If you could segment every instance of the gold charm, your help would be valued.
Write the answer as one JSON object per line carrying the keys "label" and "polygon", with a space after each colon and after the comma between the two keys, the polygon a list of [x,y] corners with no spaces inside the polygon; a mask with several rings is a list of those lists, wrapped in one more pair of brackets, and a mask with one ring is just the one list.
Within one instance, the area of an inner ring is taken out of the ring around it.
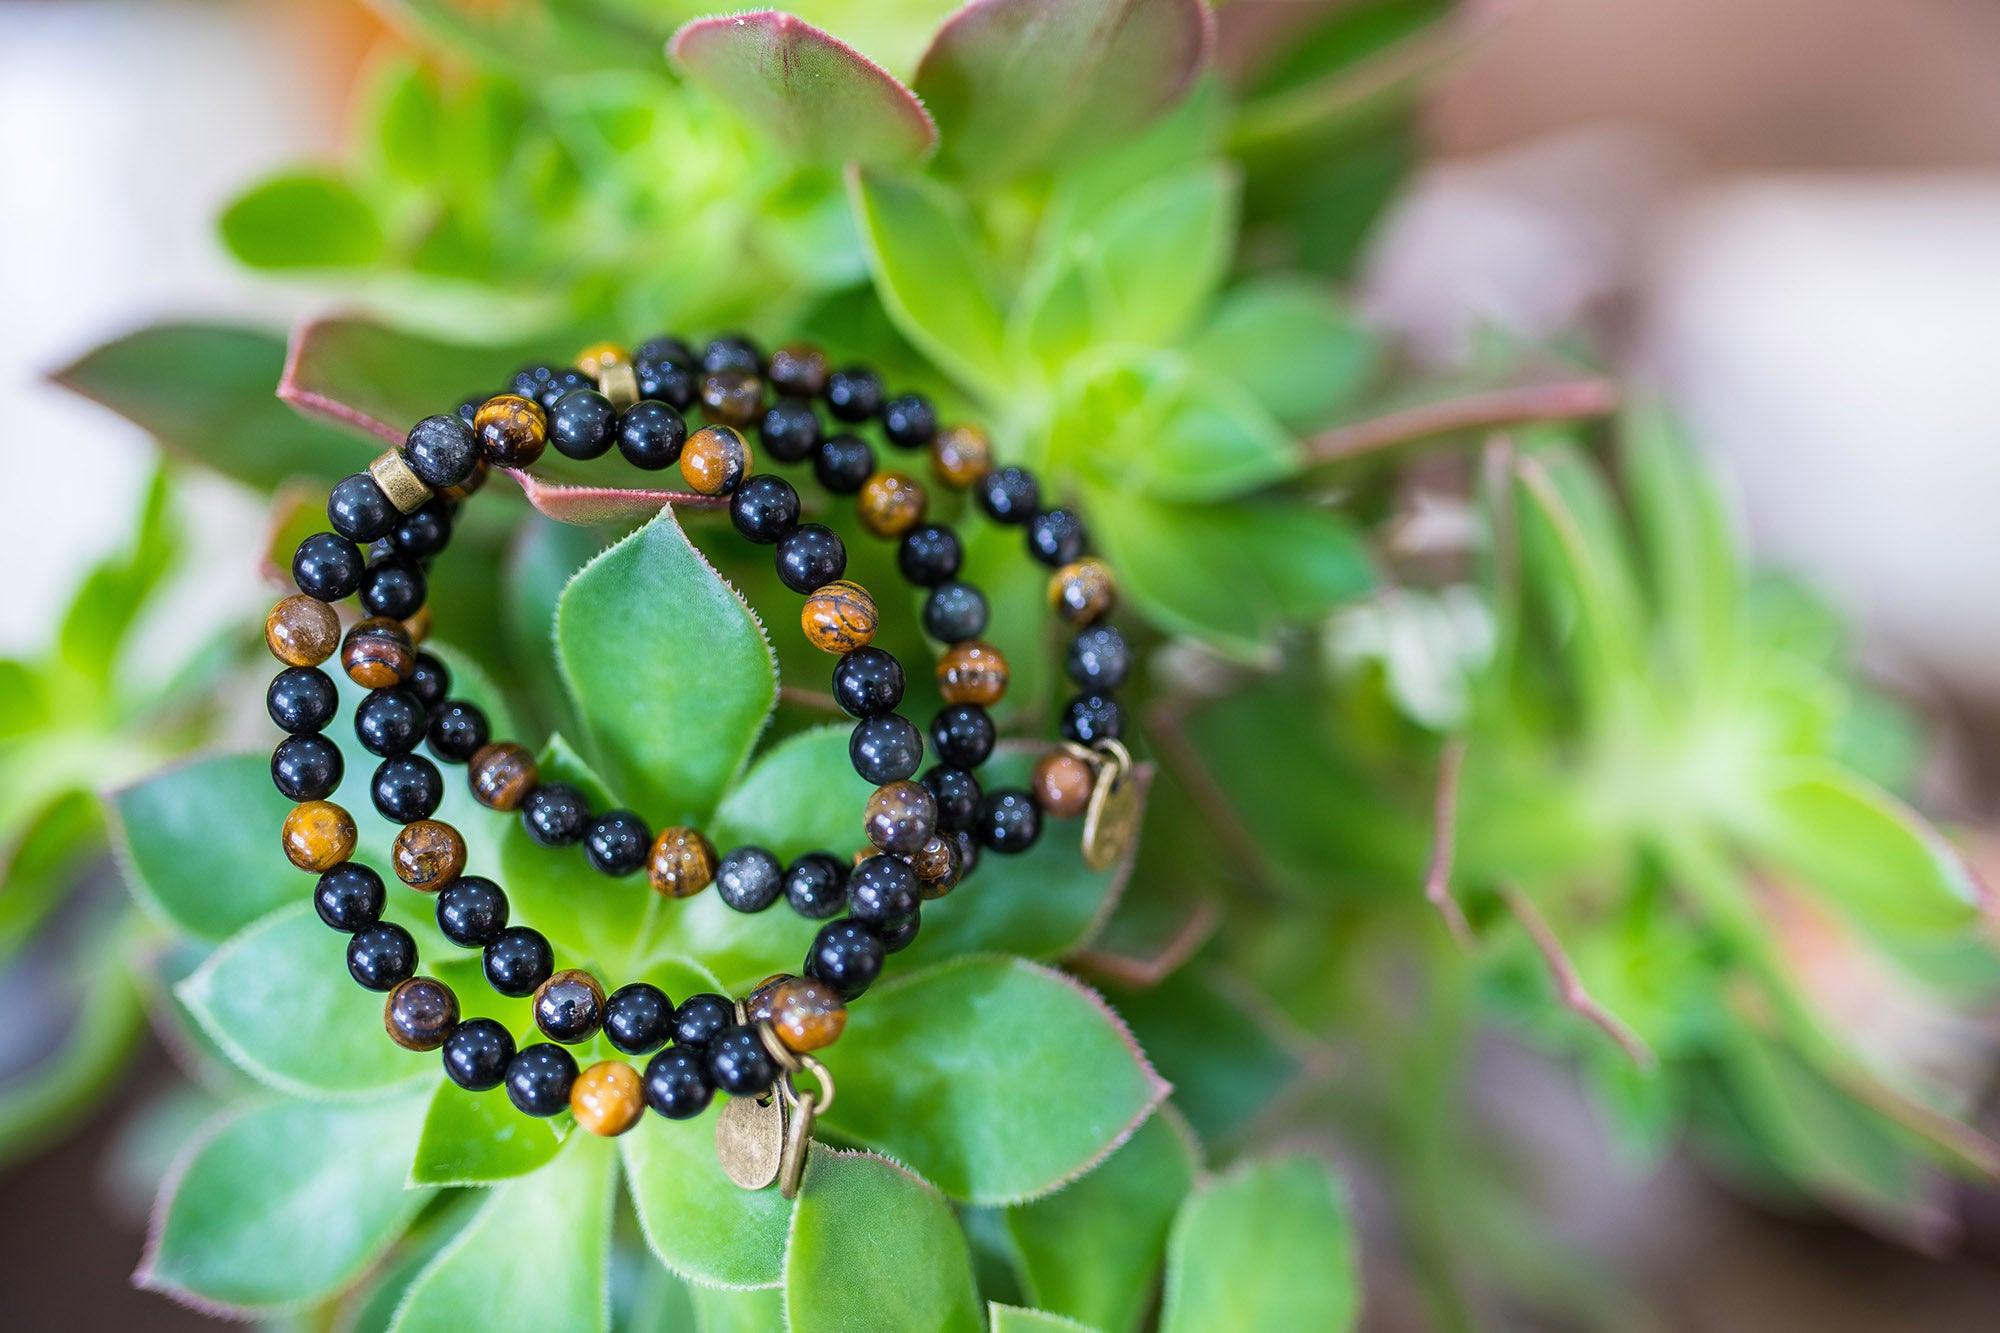
{"label": "gold charm", "polygon": [[716,1124],[715,1137],[718,1160],[730,1181],[747,1190],[761,1190],[776,1181],[787,1145],[785,1108],[781,1098],[774,1095],[763,1101],[753,1097],[731,1098],[723,1107]]}
{"label": "gold charm", "polygon": [[835,1094],[832,1076],[825,1066],[810,1056],[796,1057],[802,1069],[813,1074],[819,1085],[817,1091],[797,1089],[794,1078],[795,1071],[787,1071],[779,1083],[779,1090],[788,1106],[788,1123],[780,1175],[780,1190],[785,1199],[795,1199],[799,1192],[812,1142],[811,1134],[817,1115],[832,1105]]}
{"label": "gold charm", "polygon": [[1118,741],[1106,741],[1095,754],[1096,778],[1086,810],[1082,838],[1082,855],[1089,869],[1100,872],[1108,870],[1124,856],[1138,835],[1143,812],[1130,754]]}

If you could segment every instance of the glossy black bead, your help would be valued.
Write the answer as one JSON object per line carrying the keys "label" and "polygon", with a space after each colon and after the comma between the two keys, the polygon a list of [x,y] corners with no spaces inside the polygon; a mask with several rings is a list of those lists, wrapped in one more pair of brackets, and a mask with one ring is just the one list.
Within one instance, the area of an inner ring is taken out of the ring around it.
{"label": "glossy black bead", "polygon": [[677,463],[688,433],[685,421],[675,406],[648,398],[628,407],[619,419],[616,436],[619,451],[628,462],[643,470],[658,471]]}
{"label": "glossy black bead", "polygon": [[411,561],[426,561],[442,553],[449,544],[453,526],[451,504],[441,497],[434,497],[411,513],[401,516],[387,538],[397,554]]}
{"label": "glossy black bead", "polygon": [[925,525],[912,530],[903,537],[898,549],[898,568],[905,578],[915,585],[934,588],[954,578],[962,566],[963,554],[961,543],[951,528],[935,525]]}
{"label": "glossy black bead", "polygon": [[1071,679],[1087,691],[1099,693],[1115,690],[1127,679],[1131,667],[1130,653],[1122,634],[1113,626],[1101,624],[1084,629],[1072,639],[1066,655],[1066,669]]}
{"label": "glossy black bead", "polygon": [[932,793],[937,809],[937,822],[940,829],[955,833],[968,832],[977,826],[983,795],[981,785],[971,772],[940,764],[925,772],[920,782]]}
{"label": "glossy black bead", "polygon": [[604,1009],[603,1030],[612,1047],[627,1055],[641,1055],[658,1049],[672,1037],[674,1006],[666,994],[657,987],[645,982],[635,982],[622,987],[608,996]]}
{"label": "glossy black bead", "polygon": [[[693,366],[693,354],[675,340],[661,339],[644,345],[635,353],[633,364],[638,391],[643,401],[657,401],[682,412],[692,404],[698,391],[700,376]],[[677,349],[670,354],[656,355],[647,350],[671,343]]]}
{"label": "glossy black bead", "polygon": [[659,362],[691,369],[698,365],[697,355],[688,343],[680,338],[669,335],[662,335],[646,340],[633,350],[634,365],[643,360]]}
{"label": "glossy black bead", "polygon": [[856,771],[864,780],[879,785],[908,778],[915,773],[922,761],[924,749],[921,733],[915,725],[899,715],[892,713],[864,719],[856,724],[851,734],[849,748],[850,758]]}
{"label": "glossy black bead", "polygon": [[366,566],[361,551],[353,542],[330,531],[307,536],[296,548],[292,563],[293,580],[302,593],[325,602],[339,602],[359,590]]}
{"label": "glossy black bead", "polygon": [[984,849],[974,831],[966,830],[953,834],[960,850],[960,882],[962,883],[973,875],[984,853]]}
{"label": "glossy black bead", "polygon": [[579,388],[567,393],[555,403],[549,414],[548,441],[559,453],[574,459],[593,459],[601,456],[611,448],[618,435],[621,414],[604,395],[593,388]]}
{"label": "glossy black bead", "polygon": [[975,638],[985,631],[989,616],[988,605],[982,593],[972,584],[953,580],[935,588],[926,599],[921,616],[926,633],[949,644]]}
{"label": "glossy black bead", "polygon": [[879,927],[902,920],[916,911],[922,900],[920,883],[911,867],[897,856],[876,855],[863,860],[853,871],[849,880],[849,913],[853,918]]}
{"label": "glossy black bead", "polygon": [[325,800],[336,790],[344,774],[344,762],[339,746],[319,733],[307,733],[288,737],[275,748],[269,767],[276,790],[292,801]]}
{"label": "glossy black bead", "polygon": [[756,344],[745,335],[733,333],[718,336],[705,346],[701,358],[701,368],[706,374],[737,373],[761,375],[763,367],[762,355]]}
{"label": "glossy black bead", "polygon": [[737,911],[748,913],[760,912],[772,905],[783,892],[784,867],[769,850],[755,845],[746,845],[734,849],[723,855],[717,865],[715,876],[715,890],[726,904]]}
{"label": "glossy black bead", "polygon": [[593,980],[576,973],[567,972],[555,977],[537,991],[533,1006],[534,1018],[538,1029],[553,1040],[566,1045],[578,1044],[596,1035],[603,1021],[604,996]]}
{"label": "glossy black bead", "polygon": [[832,691],[837,704],[852,717],[867,718],[893,711],[903,698],[906,682],[902,666],[892,654],[871,645],[846,652],[837,662],[832,673]]}
{"label": "glossy black bead", "polygon": [[539,389],[537,400],[546,413],[552,413],[562,399],[572,392],[594,390],[594,381],[578,369],[567,368],[558,371]]}
{"label": "glossy black bead", "polygon": [[584,841],[585,855],[595,870],[610,876],[622,876],[636,872],[645,864],[652,842],[652,832],[636,813],[626,810],[612,810],[594,819],[586,831]]}
{"label": "glossy black bead", "polygon": [[655,1111],[668,1119],[683,1120],[694,1118],[706,1110],[712,1100],[713,1088],[708,1075],[705,1056],[700,1050],[675,1047],[660,1051],[648,1064],[643,1075],[644,1093],[647,1103]]}
{"label": "glossy black bead", "polygon": [[313,733],[323,730],[337,714],[338,690],[330,676],[316,667],[290,667],[278,673],[267,688],[267,712],[276,725],[289,734]]}
{"label": "glossy black bead", "polygon": [[990,757],[997,738],[996,728],[989,714],[979,704],[948,705],[932,719],[929,732],[932,749],[940,762],[962,770],[976,769]]}
{"label": "glossy black bead", "polygon": [[436,811],[443,798],[443,778],[435,765],[421,756],[406,755],[385,760],[375,769],[370,792],[375,809],[386,819],[404,824],[430,818]]}
{"label": "glossy black bead", "polygon": [[831,413],[841,421],[852,423],[865,421],[881,412],[884,397],[880,378],[864,367],[849,367],[834,371],[829,375],[824,394]]}
{"label": "glossy black bead", "polygon": [[789,482],[774,474],[764,473],[751,476],[740,485],[730,498],[730,513],[732,522],[738,532],[752,542],[768,545],[776,543],[796,529],[800,511],[800,500],[797,492]]}
{"label": "glossy black bead", "polygon": [[1087,538],[1081,519],[1072,511],[1062,507],[1037,512],[1027,525],[1027,545],[1032,556],[1044,565],[1055,568],[1068,564],[1082,557],[1087,549]]}
{"label": "glossy black bead", "polygon": [[475,1018],[460,1023],[446,1039],[441,1049],[443,1063],[448,1076],[457,1085],[470,1091],[484,1091],[499,1087],[516,1052],[514,1039],[504,1026],[491,1018]]}
{"label": "glossy black bead", "polygon": [[577,1061],[566,1049],[553,1043],[540,1042],[519,1050],[507,1065],[504,1082],[509,1101],[524,1114],[540,1117],[549,1117],[568,1109],[571,1088],[578,1074]]}
{"label": "glossy black bead", "polygon": [[521,823],[531,839],[542,846],[557,847],[572,845],[584,839],[592,818],[587,798],[581,789],[568,782],[555,781],[543,783],[531,791],[520,807]]}
{"label": "glossy black bead", "polygon": [[455,415],[469,426],[475,422],[478,410],[488,398],[485,394],[473,394],[461,399]]}
{"label": "glossy black bead", "polygon": [[370,615],[402,620],[412,616],[423,607],[427,594],[426,578],[415,562],[397,556],[377,561],[366,569],[359,589],[362,603]]}
{"label": "glossy black bead", "polygon": [[680,1046],[705,1048],[718,1034],[734,1023],[734,1005],[722,995],[703,992],[688,997],[676,1008],[674,1018],[674,1039]]}
{"label": "glossy black bead", "polygon": [[349,941],[346,954],[348,968],[355,981],[371,990],[383,992],[391,990],[414,974],[417,962],[417,950],[414,940],[407,930],[393,923],[379,921],[356,932]]}
{"label": "glossy black bead", "polygon": [[424,707],[427,715],[443,704],[449,691],[451,680],[449,671],[439,659],[432,654],[418,652],[412,674],[401,686],[415,697]]}
{"label": "glossy black bead", "polygon": [[482,710],[466,701],[448,701],[429,715],[428,740],[433,753],[446,762],[465,763],[490,740],[489,724]]}
{"label": "glossy black bead", "polygon": [[1119,739],[1123,731],[1123,714],[1121,705],[1111,696],[1093,693],[1073,698],[1065,705],[1060,723],[1061,733],[1066,739],[1086,744]]}
{"label": "glossy black bead", "polygon": [[510,379],[508,392],[539,402],[541,395],[557,374],[557,367],[546,363],[536,363],[520,368]]}
{"label": "glossy black bead", "polygon": [[915,939],[920,927],[921,911],[912,911],[907,917],[879,929],[885,954],[894,954],[908,947]]}
{"label": "glossy black bead", "polygon": [[399,514],[371,475],[361,471],[335,484],[329,493],[327,507],[329,524],[338,535],[357,543],[368,543],[386,536],[396,524]]}
{"label": "glossy black bead", "polygon": [[885,436],[891,444],[903,449],[917,449],[927,447],[937,432],[937,415],[934,406],[928,398],[918,394],[907,394],[895,398],[884,404],[881,414]]}
{"label": "glossy black bead", "polygon": [[769,458],[788,463],[800,462],[811,456],[820,443],[822,436],[820,421],[811,403],[803,399],[786,397],[780,399],[767,409],[760,424],[760,439]]}
{"label": "glossy black bead", "polygon": [[844,999],[851,1001],[864,992],[881,973],[885,952],[880,936],[871,926],[849,918],[843,918],[822,927],[811,944],[802,970],[808,976],[832,986]]}
{"label": "glossy black bead", "polygon": [[411,429],[402,448],[402,457],[413,473],[428,486],[438,489],[461,485],[474,475],[480,456],[477,440],[468,419],[459,414],[428,416]]}
{"label": "glossy black bead", "polygon": [[372,926],[379,920],[386,903],[385,885],[378,873],[368,867],[349,861],[320,874],[315,886],[314,906],[321,920],[331,928],[351,934]]}
{"label": "glossy black bead", "polygon": [[822,441],[814,455],[814,476],[824,488],[835,494],[852,494],[858,492],[875,470],[875,456],[873,448],[865,441],[851,434],[838,434]]}
{"label": "glossy black bead", "polygon": [[814,852],[803,855],[793,862],[786,873],[784,889],[788,904],[798,915],[810,919],[825,919],[837,915],[845,904],[847,868],[829,853]]}
{"label": "glossy black bead", "polygon": [[775,564],[781,581],[795,593],[809,594],[825,584],[839,579],[846,570],[846,554],[844,544],[836,533],[820,524],[803,524],[780,540],[775,550]]}
{"label": "glossy black bead", "polygon": [[733,1096],[750,1096],[762,1094],[776,1082],[779,1070],[760,1034],[752,1026],[732,1025],[713,1040],[708,1047],[708,1071],[715,1086]]}
{"label": "glossy black bead", "polygon": [[494,990],[503,995],[516,998],[527,997],[551,975],[554,969],[553,952],[546,938],[530,927],[508,927],[484,947],[482,960],[485,976]]}
{"label": "glossy black bead", "polygon": [[410,753],[424,738],[428,719],[424,708],[412,693],[402,687],[374,690],[357,705],[354,721],[356,735],[364,749],[380,757],[393,757]]}
{"label": "glossy black bead", "polygon": [[1010,788],[993,791],[983,799],[976,833],[984,847],[1002,854],[1013,854],[1027,850],[1039,838],[1041,823],[1040,812],[1028,791]]}
{"label": "glossy black bead", "polygon": [[484,948],[498,940],[507,927],[510,913],[508,899],[498,884],[482,875],[460,875],[438,892],[435,914],[438,926],[448,940],[463,948]]}
{"label": "glossy black bead", "polygon": [[1039,487],[1033,476],[1020,467],[1006,467],[989,472],[976,483],[973,489],[981,509],[990,517],[1003,524],[1019,524],[1028,521],[1037,511],[1039,504]]}

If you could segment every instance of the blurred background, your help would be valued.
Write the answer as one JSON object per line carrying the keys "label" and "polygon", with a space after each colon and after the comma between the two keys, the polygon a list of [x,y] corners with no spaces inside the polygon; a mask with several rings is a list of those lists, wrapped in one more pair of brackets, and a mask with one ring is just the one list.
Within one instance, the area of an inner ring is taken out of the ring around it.
{"label": "blurred background", "polygon": [[[1805,575],[1856,620],[1873,669],[1947,725],[1932,791],[1943,814],[1989,823],[2000,685],[2000,550],[1991,519],[2000,477],[2000,7],[1974,0],[1511,0],[1489,40],[1439,82],[1426,116],[1432,162],[1380,231],[1362,280],[1367,310],[1427,362],[1451,365],[1486,325],[1555,341],[1585,329],[1623,372],[1665,394],[1724,468],[1762,556]],[[0,2],[0,309],[0,386],[15,405],[0,488],[0,559],[12,572],[0,610],[0,655],[37,649],[88,560],[118,545],[148,473],[149,446],[133,427],[45,382],[46,374],[98,342],[158,316],[255,316],[275,325],[323,304],[318,293],[259,280],[232,265],[213,237],[216,211],[247,182],[282,164],[338,150],[358,69],[385,34],[358,2]],[[1640,1180],[1623,1171],[1572,1088],[1519,1052],[1496,1046],[1480,1087],[1538,1160],[1561,1228],[1624,1254],[1672,1328],[1816,1327],[1824,1329],[1988,1327],[2000,1302],[2000,1216],[1978,1216],[1947,1267],[1828,1223],[1789,1221],[1721,1195],[1690,1167]],[[0,1282],[22,1327],[182,1328],[196,1316],[122,1285],[139,1252],[145,1194],[119,1190],[116,1108],[54,1152],[1,1175]],[[196,568],[143,632],[179,651],[257,598],[252,543],[262,512],[224,483],[191,479]],[[1378,1325],[1414,1317],[1379,1287]]]}

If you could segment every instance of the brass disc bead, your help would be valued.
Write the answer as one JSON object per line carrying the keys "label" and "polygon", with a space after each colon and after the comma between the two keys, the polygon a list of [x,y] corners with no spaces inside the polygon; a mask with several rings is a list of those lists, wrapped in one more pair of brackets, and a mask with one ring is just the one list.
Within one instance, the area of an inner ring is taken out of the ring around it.
{"label": "brass disc bead", "polygon": [[338,615],[330,605],[302,593],[283,598],[268,613],[265,626],[267,646],[276,658],[290,666],[303,667],[316,666],[330,657],[339,646],[341,639]]}
{"label": "brass disc bead", "polygon": [[1115,581],[1108,567],[1095,558],[1087,557],[1059,568],[1051,578],[1048,587],[1048,596],[1051,607],[1063,620],[1075,627],[1088,626],[1109,613],[1116,601]]}
{"label": "brass disc bead", "polygon": [[589,1133],[605,1137],[615,1137],[631,1129],[641,1118],[645,1106],[642,1076],[627,1062],[608,1059],[583,1070],[571,1085],[570,1108],[576,1123]]}
{"label": "brass disc bead", "polygon": [[393,844],[393,865],[398,878],[407,886],[421,893],[435,893],[453,881],[463,872],[467,861],[467,848],[462,836],[452,825],[437,820],[420,820],[402,827]]}
{"label": "brass disc bead", "polygon": [[763,413],[763,383],[757,376],[739,371],[724,371],[705,375],[700,387],[700,396],[704,412],[712,420],[740,430],[748,428],[760,420]]}
{"label": "brass disc bead", "polygon": [[583,349],[577,356],[575,362],[576,368],[589,378],[601,380],[606,368],[621,362],[629,363],[630,357],[625,348],[607,341],[593,344]]}
{"label": "brass disc bead", "polygon": [[879,620],[878,608],[865,587],[848,580],[837,580],[817,588],[807,599],[801,611],[801,623],[804,634],[813,646],[831,654],[840,655],[869,644],[877,631]]}
{"label": "brass disc bead", "polygon": [[358,622],[348,630],[342,645],[341,658],[344,670],[355,683],[369,689],[389,688],[407,680],[416,668],[415,646],[401,622],[384,617],[371,617]]}
{"label": "brass disc bead", "polygon": [[749,445],[741,433],[729,425],[708,425],[691,435],[683,446],[680,457],[680,468],[687,485],[698,494],[713,496],[731,495],[750,472],[751,458]]}
{"label": "brass disc bead", "polygon": [[927,498],[922,486],[912,478],[900,472],[882,471],[873,474],[865,481],[857,497],[857,511],[861,522],[873,535],[883,538],[900,537],[922,522],[926,511]]}
{"label": "brass disc bead", "polygon": [[980,640],[969,640],[951,646],[940,655],[936,667],[936,678],[941,694],[947,703],[992,706],[1004,696],[1010,678],[1006,660],[997,648]]}
{"label": "brass disc bead", "polygon": [[484,458],[497,467],[530,467],[544,452],[547,442],[547,416],[540,404],[519,395],[503,394],[487,400],[474,414],[474,431]]}
{"label": "brass disc bead", "polygon": [[468,781],[472,795],[480,804],[497,811],[510,812],[518,809],[538,783],[538,770],[534,758],[523,746],[510,742],[490,742],[474,752],[468,764]]}
{"label": "brass disc bead", "polygon": [[931,443],[931,464],[934,474],[950,488],[960,490],[970,487],[990,470],[992,463],[991,445],[986,435],[975,426],[955,426],[939,432]]}
{"label": "brass disc bead", "polygon": [[801,1054],[824,1048],[836,1041],[844,1030],[847,1014],[844,1002],[829,985],[809,978],[791,977],[780,982],[771,993],[764,1018],[768,1019],[779,1039],[787,1049]]}
{"label": "brass disc bead", "polygon": [[384,1008],[384,1025],[389,1036],[400,1046],[411,1051],[431,1051],[440,1048],[458,1022],[459,1008],[454,992],[443,983],[428,977],[412,977],[398,984],[389,994]]}
{"label": "brass disc bead", "polygon": [[670,898],[687,898],[699,893],[713,881],[717,860],[716,851],[707,838],[697,830],[683,826],[673,826],[662,831],[655,840],[647,867],[648,880],[655,891]]}
{"label": "brass disc bead", "polygon": [[864,831],[870,842],[883,851],[894,853],[914,853],[931,839],[936,824],[937,810],[935,799],[927,788],[914,781],[905,780],[882,785],[872,793],[865,806]]}
{"label": "brass disc bead", "polygon": [[957,839],[949,834],[931,837],[908,860],[919,881],[923,898],[929,900],[945,896],[956,886],[963,874],[963,856]]}
{"label": "brass disc bead", "polygon": [[341,806],[325,801],[307,801],[295,805],[285,818],[282,828],[282,843],[288,859],[299,869],[319,873],[345,862],[352,856],[357,840],[357,828],[351,815]]}
{"label": "brass disc bead", "polygon": [[1046,753],[1036,763],[1031,773],[1030,790],[1037,804],[1045,813],[1058,818],[1071,818],[1083,813],[1087,807],[1096,778],[1088,764],[1067,750],[1056,749]]}

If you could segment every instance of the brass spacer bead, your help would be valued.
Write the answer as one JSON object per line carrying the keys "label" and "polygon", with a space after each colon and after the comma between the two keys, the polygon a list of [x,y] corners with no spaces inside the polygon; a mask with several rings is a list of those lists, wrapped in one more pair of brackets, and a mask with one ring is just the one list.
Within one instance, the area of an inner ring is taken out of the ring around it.
{"label": "brass spacer bead", "polygon": [[408,514],[419,508],[432,497],[433,491],[414,472],[403,458],[399,448],[390,448],[373,460],[368,468],[369,474],[400,513]]}

